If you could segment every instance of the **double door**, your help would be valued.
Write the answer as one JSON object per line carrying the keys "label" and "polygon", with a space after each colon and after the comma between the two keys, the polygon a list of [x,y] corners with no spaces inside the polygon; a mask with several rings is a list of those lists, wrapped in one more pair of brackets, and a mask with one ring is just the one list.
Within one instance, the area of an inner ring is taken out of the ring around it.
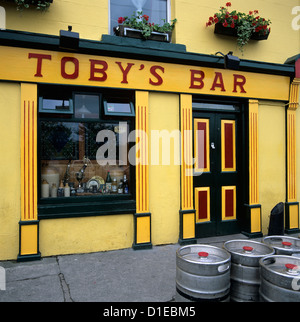
{"label": "double door", "polygon": [[242,196],[241,170],[242,172],[241,147],[242,139],[240,134],[240,128],[239,113],[210,113],[193,112],[194,140],[194,176],[193,180],[194,190],[194,203],[196,211],[196,238],[232,234],[240,232],[239,223],[239,218],[241,214]]}

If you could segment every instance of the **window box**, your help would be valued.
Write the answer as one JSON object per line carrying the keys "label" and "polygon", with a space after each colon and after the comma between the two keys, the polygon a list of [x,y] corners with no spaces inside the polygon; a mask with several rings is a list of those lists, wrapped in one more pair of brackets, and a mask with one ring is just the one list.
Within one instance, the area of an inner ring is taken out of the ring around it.
{"label": "window box", "polygon": [[[125,25],[119,25],[119,26],[115,28],[115,33],[117,36],[134,38],[139,39],[144,39],[140,30],[134,29],[129,27]],[[149,40],[151,40],[163,42],[171,42],[172,36],[172,32],[162,33],[153,31],[148,39]]]}
{"label": "window box", "polygon": [[[236,28],[226,27],[223,26],[222,23],[216,23],[214,33],[217,34],[235,37],[238,37]],[[250,39],[255,40],[264,40],[268,39],[269,33],[265,34],[267,35],[260,34],[259,32],[255,32],[251,35]]]}

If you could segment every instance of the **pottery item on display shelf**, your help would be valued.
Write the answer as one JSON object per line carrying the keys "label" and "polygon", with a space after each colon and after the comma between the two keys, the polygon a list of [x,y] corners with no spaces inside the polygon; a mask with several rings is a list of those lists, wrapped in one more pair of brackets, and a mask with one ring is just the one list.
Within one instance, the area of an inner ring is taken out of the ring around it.
{"label": "pottery item on display shelf", "polygon": [[51,196],[52,198],[56,198],[57,196],[57,187],[55,183],[52,184],[51,192]]}
{"label": "pottery item on display shelf", "polygon": [[122,168],[116,167],[118,168],[114,168],[110,170],[110,174],[112,179],[116,178],[118,183],[121,181],[119,180],[123,180],[124,174],[124,170]]}
{"label": "pottery item on display shelf", "polygon": [[50,188],[52,188],[52,185],[55,184],[57,188],[58,186],[59,188],[59,172],[57,168],[50,166],[42,166],[41,177],[41,181],[45,180],[48,182],[49,186],[49,196],[50,194]]}
{"label": "pottery item on display shelf", "polygon": [[49,182],[48,184],[47,180],[43,179],[42,181],[41,188],[41,197],[44,198],[48,198],[49,196]]}
{"label": "pottery item on display shelf", "polygon": [[70,197],[70,193],[71,191],[70,187],[68,183],[67,182],[64,188],[64,196],[66,197]]}

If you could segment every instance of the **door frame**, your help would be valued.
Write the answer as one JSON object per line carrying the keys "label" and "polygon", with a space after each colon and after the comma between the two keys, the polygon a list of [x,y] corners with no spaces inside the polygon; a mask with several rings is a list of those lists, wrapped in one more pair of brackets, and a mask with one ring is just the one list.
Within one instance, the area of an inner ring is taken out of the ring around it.
{"label": "door frame", "polygon": [[[248,126],[248,101],[244,100],[237,100],[230,98],[220,97],[220,99],[213,99],[205,97],[193,96],[193,106],[192,110],[193,114],[193,124],[194,122],[194,114],[198,112],[199,113],[213,115],[219,114],[228,115],[239,115],[236,118],[238,125],[237,131],[236,133],[240,140],[240,150],[238,151],[240,160],[239,165],[240,167],[237,180],[240,191],[239,192],[239,196],[242,200],[237,203],[237,218],[238,232],[242,233],[246,229],[247,221],[245,214],[245,206],[248,202],[249,188],[249,162],[248,157],[249,153]],[[239,107],[239,110],[225,110],[218,107],[218,105],[234,105]],[[216,108],[209,109],[207,108],[196,107],[197,103],[215,104]],[[197,233],[198,229],[197,228],[200,224],[195,221],[196,229],[196,238],[202,238]],[[221,202],[221,195],[216,198],[217,202]],[[193,130],[193,148],[194,146],[194,132]],[[194,192],[194,207],[196,197]],[[221,235],[227,235],[226,231]],[[207,235],[210,235],[209,230]],[[204,234],[204,237],[209,237]],[[231,233],[229,229],[228,233]],[[195,192],[194,185],[193,188]]]}

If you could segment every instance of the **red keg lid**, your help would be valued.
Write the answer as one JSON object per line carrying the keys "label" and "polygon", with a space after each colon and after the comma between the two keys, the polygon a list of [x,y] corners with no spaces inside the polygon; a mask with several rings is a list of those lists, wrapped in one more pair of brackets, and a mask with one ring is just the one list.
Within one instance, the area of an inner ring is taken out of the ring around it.
{"label": "red keg lid", "polygon": [[244,246],[243,249],[244,251],[248,251],[249,252],[253,251],[253,247],[248,246]]}
{"label": "red keg lid", "polygon": [[281,245],[286,246],[290,246],[293,244],[290,242],[285,241],[281,243],[283,244]]}
{"label": "red keg lid", "polygon": [[199,257],[208,257],[209,254],[206,252],[200,252],[198,253]]}
{"label": "red keg lid", "polygon": [[288,263],[284,265],[286,266],[285,267],[290,270],[296,269],[299,267],[297,265]]}

